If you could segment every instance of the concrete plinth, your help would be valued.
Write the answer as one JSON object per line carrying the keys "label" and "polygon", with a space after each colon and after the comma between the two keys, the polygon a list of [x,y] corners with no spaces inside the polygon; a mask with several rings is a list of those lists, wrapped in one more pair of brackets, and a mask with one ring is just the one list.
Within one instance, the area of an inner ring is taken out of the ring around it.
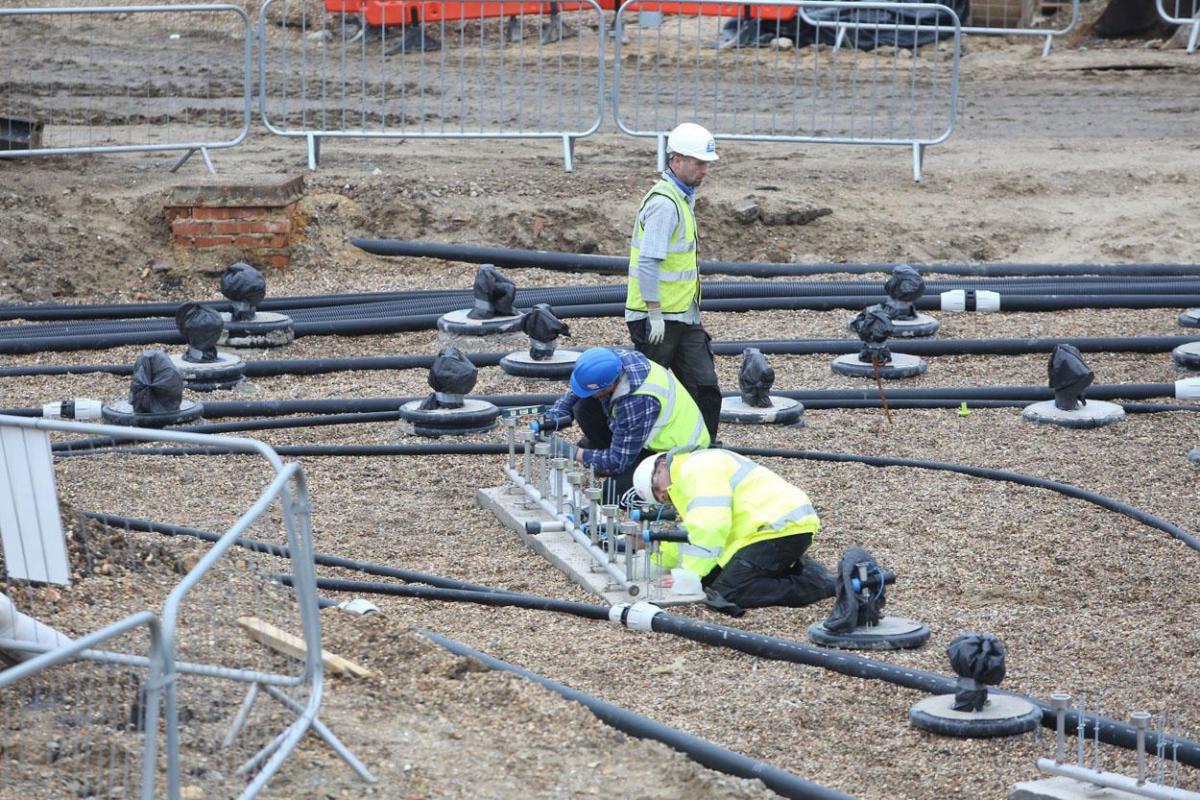
{"label": "concrete plinth", "polygon": [[508,316],[498,316],[487,319],[474,319],[469,316],[470,309],[461,309],[446,313],[437,320],[437,329],[442,332],[459,336],[487,336],[518,331],[523,315],[519,314]]}
{"label": "concrete plinth", "polygon": [[848,354],[840,356],[833,361],[832,370],[836,373],[853,377],[873,378],[877,372],[881,379],[898,379],[918,376],[926,372],[927,366],[925,361],[916,356],[892,352],[890,362],[878,366],[860,359],[858,354]]}
{"label": "concrete plinth", "polygon": [[1104,401],[1090,400],[1073,410],[1067,411],[1057,408],[1053,400],[1046,400],[1026,406],[1022,412],[1023,419],[1040,424],[1052,424],[1070,428],[1085,429],[1097,428],[1122,421],[1125,417],[1124,409],[1120,405]]}
{"label": "concrete plinth", "polygon": [[720,413],[720,421],[724,423],[753,424],[770,424],[803,426],[803,415],[805,408],[799,401],[783,397],[769,396],[771,407],[761,408],[748,405],[739,397],[723,397]]}
{"label": "concrete plinth", "polygon": [[[546,532],[534,535],[527,533],[526,522],[553,523],[553,519],[514,486],[502,486],[476,490],[476,500],[478,507],[492,512],[500,522],[517,533],[525,545],[540,555],[565,574],[575,583],[613,604],[635,600],[650,601],[662,607],[702,601],[703,594],[676,594],[653,585],[661,579],[662,570],[650,564],[650,581],[644,580],[645,562],[645,551],[641,551],[635,559],[635,579],[636,594],[626,592],[615,584],[607,573],[595,563],[589,554],[566,531]],[[623,554],[617,553],[618,561],[623,562]]]}
{"label": "concrete plinth", "polygon": [[1056,776],[1041,780],[1015,783],[1008,796],[1008,800],[1144,800],[1143,796],[1111,788],[1094,787],[1065,777]]}
{"label": "concrete plinth", "polygon": [[1200,370],[1200,342],[1191,342],[1177,347],[1172,351],[1173,359],[1177,367],[1184,370],[1191,371],[1196,371]]}

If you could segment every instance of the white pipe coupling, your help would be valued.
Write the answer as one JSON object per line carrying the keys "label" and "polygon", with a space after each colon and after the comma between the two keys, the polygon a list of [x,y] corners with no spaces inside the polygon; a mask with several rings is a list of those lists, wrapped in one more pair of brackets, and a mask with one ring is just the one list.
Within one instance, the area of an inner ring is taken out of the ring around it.
{"label": "white pipe coupling", "polygon": [[619,603],[610,607],[609,615],[610,621],[625,625],[629,629],[649,632],[653,630],[651,625],[652,619],[663,610],[655,604],[643,601],[633,603]]}
{"label": "white pipe coupling", "polygon": [[[25,614],[19,612],[6,595],[0,592],[0,639],[7,639],[47,646],[53,649],[63,647],[71,643],[71,639],[52,628]],[[25,651],[5,651],[15,660],[24,661],[34,657],[40,653]]]}
{"label": "white pipe coupling", "polygon": [[1196,401],[1200,400],[1200,378],[1187,378],[1175,381],[1175,398],[1179,400],[1192,401]]}
{"label": "white pipe coupling", "polygon": [[980,291],[970,290],[952,290],[940,293],[941,310],[952,312],[968,312],[991,313],[1000,311],[1001,304],[999,292],[984,290]]}

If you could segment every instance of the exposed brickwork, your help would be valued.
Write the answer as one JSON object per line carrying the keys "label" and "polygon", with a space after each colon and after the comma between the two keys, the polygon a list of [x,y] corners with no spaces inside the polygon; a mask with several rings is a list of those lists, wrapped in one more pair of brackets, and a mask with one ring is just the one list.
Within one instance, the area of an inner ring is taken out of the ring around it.
{"label": "exposed brickwork", "polygon": [[257,265],[283,267],[290,263],[295,211],[303,189],[303,179],[298,176],[281,178],[274,177],[248,180],[242,178],[235,182],[178,187],[164,206],[164,216],[171,229],[173,246],[191,251],[219,248],[239,251],[241,257]]}

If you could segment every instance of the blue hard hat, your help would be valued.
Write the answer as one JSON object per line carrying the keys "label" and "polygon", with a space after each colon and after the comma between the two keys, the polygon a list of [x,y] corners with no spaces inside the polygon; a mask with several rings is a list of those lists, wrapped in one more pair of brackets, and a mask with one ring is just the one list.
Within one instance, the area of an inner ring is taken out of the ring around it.
{"label": "blue hard hat", "polygon": [[610,386],[619,378],[621,371],[620,357],[612,350],[607,348],[590,348],[582,353],[576,361],[570,380],[571,391],[578,397],[585,398],[605,389]]}

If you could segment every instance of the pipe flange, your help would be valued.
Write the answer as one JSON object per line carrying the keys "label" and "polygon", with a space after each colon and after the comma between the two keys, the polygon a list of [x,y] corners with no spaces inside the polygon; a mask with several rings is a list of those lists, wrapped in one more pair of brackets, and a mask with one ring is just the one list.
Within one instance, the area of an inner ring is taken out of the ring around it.
{"label": "pipe flange", "polygon": [[1022,419],[1041,424],[1052,424],[1070,428],[1083,429],[1097,428],[1122,421],[1125,417],[1124,409],[1120,405],[1104,401],[1090,400],[1073,410],[1065,411],[1056,407],[1053,400],[1047,400],[1026,406],[1021,413]]}
{"label": "pipe flange", "polygon": [[1186,310],[1179,315],[1178,320],[1178,324],[1184,327],[1195,328],[1200,327],[1200,307]]}
{"label": "pipe flange", "polygon": [[933,336],[940,328],[940,321],[927,314],[919,312],[911,319],[892,319],[892,336],[899,338],[912,338]]}
{"label": "pipe flange", "polygon": [[1199,447],[1194,448],[1189,452],[1188,457],[1193,463],[1200,464],[1200,445]]}
{"label": "pipe flange", "polygon": [[495,429],[498,423],[494,420],[490,422],[479,426],[456,428],[445,428],[423,424],[418,424],[402,420],[398,424],[398,429],[402,434],[415,435],[430,438],[439,438],[447,436],[464,436],[485,433]]}
{"label": "pipe flange", "polygon": [[826,628],[823,622],[814,623],[808,627],[808,636],[815,644],[841,649],[864,650],[883,650],[912,649],[922,646],[929,638],[931,631],[927,625],[914,620],[884,615],[876,626],[860,627],[845,633],[836,633]]}
{"label": "pipe flange", "polygon": [[[883,379],[899,379],[913,377],[923,374],[927,368],[927,362],[915,356],[892,352],[890,363],[879,365],[878,370],[879,377]],[[875,378],[876,368],[872,363],[861,360],[857,354],[846,354],[835,359],[832,364],[832,369],[835,373],[852,377]]]}
{"label": "pipe flange", "polygon": [[103,420],[111,424],[135,427],[160,428],[170,425],[184,424],[200,418],[203,412],[202,404],[193,400],[183,399],[178,410],[168,412],[148,413],[138,413],[134,411],[132,404],[127,401],[115,401],[102,407]]}
{"label": "pipe flange", "polygon": [[468,316],[470,309],[461,309],[446,313],[438,319],[436,325],[438,330],[445,333],[463,336],[484,336],[495,334],[509,333],[519,330],[521,321],[524,315],[500,316],[489,319],[473,319]]}
{"label": "pipe flange", "polygon": [[244,380],[245,362],[233,353],[219,352],[217,361],[199,363],[186,361],[181,355],[172,355],[171,360],[184,378],[186,388],[196,391],[207,391],[232,389]]}
{"label": "pipe flange", "polygon": [[400,418],[404,421],[433,429],[456,430],[465,428],[491,430],[495,425],[500,413],[499,408],[490,402],[465,396],[462,407],[451,408],[420,409],[422,400],[415,400],[404,403],[399,409]]}
{"label": "pipe flange", "polygon": [[293,320],[285,314],[257,311],[252,319],[244,321],[234,321],[230,312],[220,312],[226,326],[217,344],[230,347],[261,348],[280,347],[294,340]]}
{"label": "pipe flange", "polygon": [[1172,356],[1176,366],[1183,370],[1192,371],[1196,371],[1200,370],[1200,342],[1191,342],[1176,347],[1172,352]]}
{"label": "pipe flange", "polygon": [[936,734],[964,738],[984,738],[1017,735],[1034,730],[1040,723],[1043,715],[1041,709],[1026,699],[991,691],[982,709],[977,712],[953,710],[954,694],[939,695],[923,699],[910,707],[909,720],[915,727]]}
{"label": "pipe flange", "polygon": [[722,399],[720,418],[721,423],[792,425],[798,427],[804,426],[803,415],[805,408],[801,402],[790,398],[770,396],[771,408],[761,408],[749,405],[739,397],[726,397]]}
{"label": "pipe flange", "polygon": [[579,351],[556,349],[550,359],[534,360],[528,351],[518,351],[504,356],[499,363],[500,368],[506,373],[515,377],[546,380],[564,381],[568,379],[580,354]]}

